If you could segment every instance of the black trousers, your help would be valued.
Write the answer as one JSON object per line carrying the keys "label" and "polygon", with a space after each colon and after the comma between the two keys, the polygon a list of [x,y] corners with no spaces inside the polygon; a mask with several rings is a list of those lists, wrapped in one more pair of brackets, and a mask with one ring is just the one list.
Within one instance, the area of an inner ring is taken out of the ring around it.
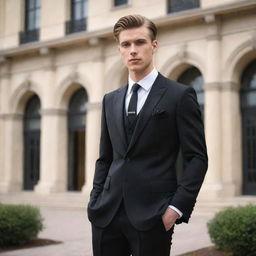
{"label": "black trousers", "polygon": [[131,224],[126,214],[125,209],[123,204],[121,204],[120,208],[110,224],[105,228],[99,228],[92,225],[93,256],[98,256],[165,256],[169,256],[170,254],[172,236],[173,232],[173,228],[166,232],[164,225],[161,219],[159,219],[159,223],[151,229],[147,231],[139,231],[134,228]]}

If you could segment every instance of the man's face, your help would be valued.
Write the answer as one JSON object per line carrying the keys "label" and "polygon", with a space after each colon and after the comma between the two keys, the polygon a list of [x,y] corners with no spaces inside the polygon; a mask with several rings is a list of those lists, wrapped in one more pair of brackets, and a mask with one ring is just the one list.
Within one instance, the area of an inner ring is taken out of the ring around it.
{"label": "man's face", "polygon": [[152,41],[150,37],[149,31],[147,27],[141,25],[141,27],[124,30],[119,34],[119,50],[122,57],[125,65],[128,69],[129,73],[133,73],[138,75],[142,75],[146,74],[152,70],[153,66],[153,55],[156,50],[158,45],[156,40]]}

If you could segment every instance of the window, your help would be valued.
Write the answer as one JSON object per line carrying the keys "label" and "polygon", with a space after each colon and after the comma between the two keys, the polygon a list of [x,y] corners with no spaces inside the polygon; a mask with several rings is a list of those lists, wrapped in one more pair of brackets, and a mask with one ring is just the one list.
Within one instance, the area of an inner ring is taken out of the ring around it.
{"label": "window", "polygon": [[21,44],[30,42],[37,41],[39,38],[40,17],[40,0],[26,0],[25,5],[25,22],[24,31],[22,32],[20,32],[20,42]]}
{"label": "window", "polygon": [[[202,115],[203,117],[204,113],[204,93],[203,89],[204,79],[200,71],[195,67],[190,67],[181,74],[177,80],[178,82],[186,85],[191,86],[195,89],[197,96],[198,101]],[[176,163],[176,167],[178,180],[182,178],[183,174],[183,172],[186,166],[186,162],[183,159],[182,154],[180,149]]]}
{"label": "window", "polygon": [[202,113],[204,112],[204,93],[203,88],[204,80],[202,75],[200,71],[195,67],[192,67],[188,69],[181,74],[177,81],[186,85],[192,86],[195,90],[197,95],[198,102]]}
{"label": "window", "polygon": [[71,18],[70,20],[66,22],[66,34],[69,34],[86,30],[87,19],[88,1],[89,0],[71,0]]}
{"label": "window", "polygon": [[86,150],[85,144],[86,138],[86,104],[88,101],[88,97],[85,89],[81,88],[76,91],[72,96],[69,103],[68,122],[68,129],[69,139],[68,150],[69,154],[68,161],[69,166],[68,167],[68,191],[80,191],[85,183],[85,168],[86,158],[85,160]]}
{"label": "window", "polygon": [[256,189],[255,191],[256,183],[256,157],[255,159],[256,151],[256,59],[247,66],[242,75],[241,84],[240,99],[242,119],[242,129],[243,157],[243,194],[248,195],[256,195]]}
{"label": "window", "polygon": [[40,175],[40,132],[41,120],[40,111],[41,107],[40,100],[37,95],[33,95],[28,101],[26,105],[23,122],[24,126],[24,177],[23,175],[24,180],[24,184],[23,186],[24,190],[33,190],[35,185],[38,183]]}
{"label": "window", "polygon": [[200,7],[200,1],[198,0],[168,0],[168,13],[171,13],[178,12],[191,9],[198,8]]}
{"label": "window", "polygon": [[128,4],[128,0],[114,0],[114,5],[115,7],[119,6],[126,5]]}

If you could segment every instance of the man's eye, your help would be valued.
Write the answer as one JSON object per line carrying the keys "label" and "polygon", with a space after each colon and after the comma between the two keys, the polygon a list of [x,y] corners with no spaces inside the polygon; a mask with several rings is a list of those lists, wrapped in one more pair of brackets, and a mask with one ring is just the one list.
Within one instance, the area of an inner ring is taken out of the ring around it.
{"label": "man's eye", "polygon": [[131,44],[127,43],[122,43],[121,46],[123,47],[127,47]]}
{"label": "man's eye", "polygon": [[135,43],[138,45],[141,45],[145,43],[145,41],[143,40],[139,40]]}

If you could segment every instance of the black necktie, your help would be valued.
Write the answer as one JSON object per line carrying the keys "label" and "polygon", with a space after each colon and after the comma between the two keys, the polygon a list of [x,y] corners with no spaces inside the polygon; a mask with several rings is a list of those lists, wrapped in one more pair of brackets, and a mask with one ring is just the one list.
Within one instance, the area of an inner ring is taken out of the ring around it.
{"label": "black necktie", "polygon": [[128,107],[128,113],[127,117],[130,124],[134,124],[132,123],[136,120],[137,112],[137,106],[138,96],[137,92],[140,87],[140,85],[136,83],[132,86],[132,94]]}

